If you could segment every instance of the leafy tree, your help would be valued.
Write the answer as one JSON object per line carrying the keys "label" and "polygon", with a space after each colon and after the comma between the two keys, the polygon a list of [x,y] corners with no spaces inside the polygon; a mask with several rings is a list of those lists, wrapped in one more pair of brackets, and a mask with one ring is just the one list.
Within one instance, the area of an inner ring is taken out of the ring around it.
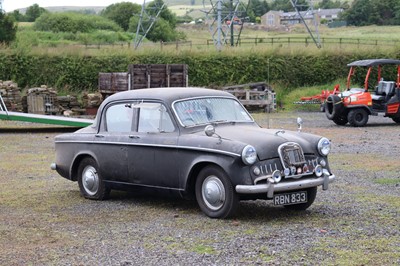
{"label": "leafy tree", "polygon": [[141,6],[140,5],[129,2],[123,2],[119,3],[113,4],[107,7],[101,12],[101,16],[103,16],[109,19],[114,21],[122,28],[126,31],[129,27],[129,22],[131,18],[134,14],[139,14],[141,10]]}
{"label": "leafy tree", "polygon": [[341,2],[338,0],[335,1],[331,0],[322,0],[322,1],[318,3],[317,8],[326,9],[341,8]]}
{"label": "leafy tree", "polygon": [[[175,28],[176,26],[177,19],[175,14],[170,11],[165,5],[159,15],[159,16],[170,24],[172,28]],[[163,0],[155,0],[151,2],[150,2],[146,9],[148,13],[154,16],[158,13],[157,12],[164,4]]]}
{"label": "leafy tree", "polygon": [[26,20],[29,22],[33,22],[38,18],[44,13],[48,12],[47,10],[41,7],[37,4],[33,4],[35,5],[30,6],[27,8],[25,16],[26,16]]}
{"label": "leafy tree", "polygon": [[[279,11],[281,10],[286,12],[293,11],[295,10],[289,0],[275,0],[270,4],[271,10],[275,10]],[[306,0],[298,0],[297,3],[297,4],[300,8],[299,9],[300,11],[307,10],[309,6],[308,5]]]}
{"label": "leafy tree", "polygon": [[260,1],[262,0],[251,0],[248,7],[247,16],[249,17],[249,21],[254,22],[256,22],[256,18],[262,16],[270,10],[269,4],[265,1],[267,0]]}
{"label": "leafy tree", "polygon": [[1,9],[0,12],[0,43],[10,44],[11,42],[15,40],[16,37],[17,27],[14,23],[14,21],[12,17],[8,15],[6,15]]}
{"label": "leafy tree", "polygon": [[355,0],[350,7],[343,15],[349,25],[362,26],[374,24],[381,25],[400,25],[399,15],[400,4],[398,0],[383,0],[379,1],[369,0]]}
{"label": "leafy tree", "polygon": [[19,10],[15,10],[11,13],[8,14],[12,17],[13,17],[14,20],[18,22],[26,22],[27,20],[26,16],[25,15],[20,13]]}
{"label": "leafy tree", "polygon": [[[166,6],[164,6],[154,24],[150,30],[147,34],[146,38],[154,42],[159,41],[167,42],[185,39],[187,37],[182,33],[176,30],[177,19],[176,15],[171,12]],[[156,0],[148,4],[146,8],[146,12],[154,17],[155,17],[164,3],[163,0]],[[137,15],[131,18],[130,23],[129,31],[136,33],[136,31],[139,21],[139,16]],[[152,22],[148,20],[142,21],[143,28],[147,29]]]}

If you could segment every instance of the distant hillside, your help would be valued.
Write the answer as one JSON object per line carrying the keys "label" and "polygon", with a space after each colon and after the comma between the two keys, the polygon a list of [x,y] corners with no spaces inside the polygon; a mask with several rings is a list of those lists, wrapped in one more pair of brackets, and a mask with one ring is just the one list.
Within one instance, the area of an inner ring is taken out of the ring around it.
{"label": "distant hillside", "polygon": [[[90,13],[95,13],[97,14],[101,12],[105,7],[106,6],[53,6],[49,7],[42,7],[45,9],[49,11],[50,12],[58,12],[77,11],[83,11],[87,10],[92,11],[94,11]],[[27,8],[22,8],[17,10],[21,13],[25,14]]]}

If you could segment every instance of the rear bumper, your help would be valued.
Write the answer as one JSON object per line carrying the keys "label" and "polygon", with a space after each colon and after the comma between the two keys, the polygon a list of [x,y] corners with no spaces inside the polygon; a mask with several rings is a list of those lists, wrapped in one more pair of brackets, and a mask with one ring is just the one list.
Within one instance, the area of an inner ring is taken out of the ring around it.
{"label": "rear bumper", "polygon": [[294,181],[278,183],[275,183],[272,178],[268,178],[266,184],[250,185],[237,185],[235,188],[237,193],[242,194],[256,194],[267,193],[267,198],[272,198],[275,192],[282,192],[314,187],[321,186],[322,184],[323,190],[327,190],[330,182],[331,183],[337,178],[332,174],[324,173],[322,177],[307,179],[303,179]]}

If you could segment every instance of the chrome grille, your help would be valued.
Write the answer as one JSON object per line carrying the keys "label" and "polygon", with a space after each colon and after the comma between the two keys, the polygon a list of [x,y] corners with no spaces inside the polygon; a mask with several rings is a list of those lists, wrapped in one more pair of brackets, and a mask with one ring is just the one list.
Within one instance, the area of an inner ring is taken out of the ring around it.
{"label": "chrome grille", "polygon": [[303,151],[300,145],[296,143],[286,143],[279,146],[278,150],[282,164],[285,168],[289,168],[292,166],[300,166],[305,164],[306,163]]}

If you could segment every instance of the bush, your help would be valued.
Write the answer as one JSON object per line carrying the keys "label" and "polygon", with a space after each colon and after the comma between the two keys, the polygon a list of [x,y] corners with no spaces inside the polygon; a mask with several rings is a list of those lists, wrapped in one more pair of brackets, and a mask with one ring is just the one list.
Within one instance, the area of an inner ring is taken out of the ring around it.
{"label": "bush", "polygon": [[328,84],[340,78],[346,78],[348,69],[346,65],[351,61],[368,58],[382,58],[389,57],[396,58],[400,56],[399,52],[386,53],[374,52],[353,52],[349,54],[333,52],[322,52],[310,55],[298,54],[280,54],[272,52],[260,52],[256,53],[246,52],[235,54],[211,52],[206,54],[190,52],[180,54],[149,51],[141,53],[134,52],[121,54],[90,56],[68,55],[61,56],[47,55],[33,55],[29,53],[7,52],[0,53],[0,80],[14,79],[21,87],[45,84],[61,88],[67,87],[77,91],[90,89],[95,90],[98,86],[98,72],[126,72],[129,64],[188,64],[190,86],[222,86],[263,81],[267,81],[284,89],[280,95],[290,92],[293,88],[323,84]]}
{"label": "bush", "polygon": [[114,22],[103,17],[95,15],[85,15],[77,13],[45,13],[39,17],[36,21],[34,25],[34,29],[38,31],[66,32],[76,33],[79,32],[91,32],[97,30],[102,30],[121,31],[122,29]]}

